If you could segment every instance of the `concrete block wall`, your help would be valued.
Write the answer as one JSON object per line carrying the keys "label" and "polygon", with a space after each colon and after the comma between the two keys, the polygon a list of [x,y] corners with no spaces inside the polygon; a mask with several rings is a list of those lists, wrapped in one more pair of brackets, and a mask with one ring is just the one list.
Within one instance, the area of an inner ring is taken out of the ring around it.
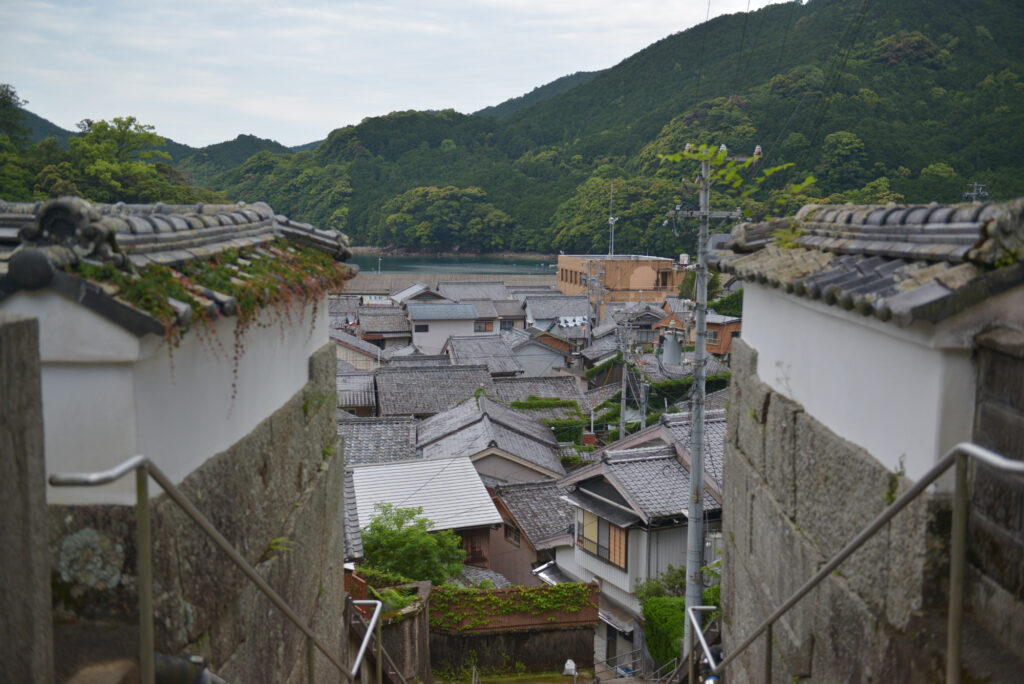
{"label": "concrete block wall", "polygon": [[[247,436],[211,458],[180,485],[185,494],[336,653],[344,655],[347,637],[342,615],[345,600],[343,570],[343,457],[338,454],[335,420],[335,348],[329,343],[309,357],[309,383]],[[157,650],[166,653],[195,652],[207,657],[213,670],[230,681],[302,682],[306,672],[305,637],[254,587],[173,502],[163,495],[152,500],[154,577]],[[58,654],[63,639],[71,649],[82,630],[98,624],[135,624],[137,612],[135,581],[134,508],[123,506],[49,506],[49,534]],[[340,681],[333,667],[319,654],[315,664],[318,681]],[[151,495],[156,496],[160,489],[151,482]]]}
{"label": "concrete block wall", "polygon": [[[733,345],[732,380],[725,463],[723,521],[724,542],[722,590],[726,652],[737,645],[909,485],[906,479],[886,469],[861,448],[836,436],[786,396],[772,390],[757,377],[757,353],[740,338]],[[779,681],[865,681],[890,676],[892,681],[917,681],[940,671],[944,642],[923,624],[932,610],[944,607],[948,521],[943,500],[918,499],[775,625],[773,648],[774,678]],[[762,636],[728,675],[730,682],[761,681],[765,646]]]}

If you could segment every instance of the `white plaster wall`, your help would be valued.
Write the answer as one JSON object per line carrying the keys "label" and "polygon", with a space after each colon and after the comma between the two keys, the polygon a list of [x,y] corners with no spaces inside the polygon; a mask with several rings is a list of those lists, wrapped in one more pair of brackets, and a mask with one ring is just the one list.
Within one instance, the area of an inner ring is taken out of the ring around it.
{"label": "white plaster wall", "polygon": [[[291,321],[276,318],[274,312],[265,313],[261,319],[268,327],[250,326],[243,338],[245,348],[235,377],[232,355],[236,318],[221,319],[214,327],[219,344],[207,342],[194,330],[187,335],[171,359],[162,348],[135,367],[136,407],[139,452],[153,459],[174,482],[179,482],[211,456],[226,449],[250,432],[303,388],[308,380],[308,358],[328,341],[328,320],[326,302],[321,302],[316,320],[312,321],[312,305],[302,312],[295,310]],[[232,398],[232,382],[237,382],[237,394]]]}
{"label": "white plaster wall", "polygon": [[[300,390],[308,380],[308,358],[328,341],[327,301],[321,302],[315,323],[312,319],[312,306],[280,322],[271,314],[264,329],[253,324],[243,338],[245,351],[238,365],[237,396],[232,399],[234,330],[237,318],[217,320],[212,332],[191,330],[171,356],[163,339],[151,334],[139,339],[78,304],[53,293],[19,293],[1,303],[2,309],[39,317],[47,473],[95,471],[109,468],[138,453],[149,457],[177,483],[212,456],[237,442]],[[135,494],[133,477],[98,488],[47,488],[48,503],[133,503]],[[158,494],[156,484],[151,483],[150,494]]]}
{"label": "white plaster wall", "polygon": [[975,375],[969,349],[939,348],[934,343],[943,327],[923,326],[903,328],[818,302],[792,296],[749,282],[744,295],[744,338],[758,353],[757,374],[773,389],[802,404],[806,411],[840,436],[864,448],[891,471],[903,467],[908,476],[917,480],[956,442],[970,439],[975,393]]}
{"label": "white plaster wall", "polygon": [[[670,564],[677,568],[682,567],[686,565],[687,526],[676,527],[659,529],[651,533],[650,562],[647,577],[655,577],[666,572]],[[704,562],[711,562],[709,559]]]}
{"label": "white plaster wall", "polygon": [[[440,354],[442,348],[449,337],[454,335],[459,336],[474,335],[474,320],[445,321],[441,320],[420,321],[419,323],[429,325],[429,331],[425,333],[413,332],[413,344],[425,354],[432,355]],[[415,322],[412,327],[415,331]]]}

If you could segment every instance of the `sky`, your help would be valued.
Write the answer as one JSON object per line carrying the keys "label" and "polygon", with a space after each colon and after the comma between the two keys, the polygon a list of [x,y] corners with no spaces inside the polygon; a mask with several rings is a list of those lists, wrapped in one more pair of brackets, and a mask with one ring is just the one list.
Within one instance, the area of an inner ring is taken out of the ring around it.
{"label": "sky", "polygon": [[0,82],[13,84],[29,110],[71,131],[82,118],[97,120],[130,115],[172,140],[197,147],[232,139],[243,132],[294,146],[325,138],[331,130],[395,111],[451,108],[467,114],[522,94],[570,73],[608,68],[657,41],[717,15],[759,9],[771,0],[461,0],[303,0],[107,0],[88,2],[65,0],[0,0]]}

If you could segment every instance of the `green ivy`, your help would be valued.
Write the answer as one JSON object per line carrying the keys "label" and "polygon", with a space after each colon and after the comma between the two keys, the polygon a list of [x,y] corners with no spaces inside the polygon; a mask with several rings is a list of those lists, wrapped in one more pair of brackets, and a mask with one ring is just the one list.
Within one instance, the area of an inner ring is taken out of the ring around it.
{"label": "green ivy", "polygon": [[557,585],[534,587],[514,587],[509,589],[495,590],[468,589],[447,585],[433,588],[430,598],[430,627],[452,632],[463,631],[486,626],[499,616],[523,613],[538,615],[550,612],[576,612],[589,605],[595,605],[591,600],[592,585],[578,583],[567,583]]}

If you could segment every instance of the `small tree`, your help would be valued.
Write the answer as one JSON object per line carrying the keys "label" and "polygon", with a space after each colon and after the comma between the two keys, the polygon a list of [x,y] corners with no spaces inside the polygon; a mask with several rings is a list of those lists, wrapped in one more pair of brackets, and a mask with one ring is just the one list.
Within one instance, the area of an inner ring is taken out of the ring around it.
{"label": "small tree", "polygon": [[399,574],[414,580],[429,580],[436,585],[441,585],[461,572],[465,553],[462,549],[459,537],[451,530],[431,531],[433,524],[429,519],[421,517],[422,507],[400,508],[388,503],[377,503],[375,507],[376,514],[362,534],[363,549],[366,565],[382,570]]}

